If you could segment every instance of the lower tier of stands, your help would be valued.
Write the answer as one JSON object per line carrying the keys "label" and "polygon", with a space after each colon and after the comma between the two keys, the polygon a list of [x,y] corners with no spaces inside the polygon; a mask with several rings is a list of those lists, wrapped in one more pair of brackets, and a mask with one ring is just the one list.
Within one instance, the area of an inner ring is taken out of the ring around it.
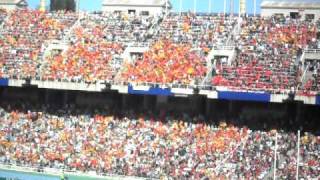
{"label": "lower tier of stands", "polygon": [[[20,172],[34,170],[48,174],[60,174],[64,170],[68,179],[74,179],[74,172],[84,173],[98,178],[102,175],[109,177],[134,176],[161,179],[169,179],[173,178],[182,179],[268,179],[273,176],[274,168],[276,168],[276,176],[280,179],[293,179],[296,174],[296,165],[299,160],[299,177],[305,179],[319,179],[320,169],[320,138],[316,131],[320,132],[317,121],[320,111],[312,111],[318,108],[304,106],[300,108],[306,110],[300,118],[293,117],[285,105],[273,105],[265,103],[253,103],[264,111],[278,107],[267,116],[260,114],[256,107],[249,108],[253,111],[244,117],[245,110],[249,103],[242,103],[234,109],[242,108],[242,112],[237,114],[235,118],[219,117],[194,113],[190,111],[183,111],[151,110],[150,106],[147,110],[135,111],[130,109],[137,106],[140,102],[134,101],[132,106],[128,108],[114,107],[114,103],[110,106],[106,105],[80,106],[76,104],[65,104],[58,106],[52,102],[44,103],[23,100],[23,103],[16,99],[7,102],[8,97],[2,91],[0,95],[2,99],[0,106],[0,165],[0,172],[16,169]],[[271,117],[281,111],[287,111],[283,117]],[[223,111],[228,108],[216,105],[216,112]],[[106,99],[112,97],[105,94]],[[274,167],[274,161],[279,165]],[[62,97],[55,99],[59,102]],[[122,101],[118,97],[115,101]],[[112,176],[114,173],[121,176]],[[29,92],[23,93],[30,96]],[[296,133],[299,128],[301,133]],[[276,151],[277,157],[273,157]],[[24,169],[18,167],[30,167]]]}

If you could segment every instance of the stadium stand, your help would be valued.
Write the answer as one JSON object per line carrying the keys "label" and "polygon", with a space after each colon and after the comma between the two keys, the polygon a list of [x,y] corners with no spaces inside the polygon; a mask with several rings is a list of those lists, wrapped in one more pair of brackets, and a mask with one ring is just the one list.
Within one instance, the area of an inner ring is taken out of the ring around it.
{"label": "stadium stand", "polygon": [[[300,153],[302,161],[301,171],[302,177],[308,179],[312,179],[317,178],[317,174],[320,172],[319,167],[319,157],[317,151],[319,151],[319,146],[320,140],[319,138],[307,133],[303,136],[301,141],[302,145],[300,149]],[[287,179],[294,178],[296,174],[296,167],[290,162],[297,162],[297,158],[291,155],[297,152],[297,148],[294,149],[291,147],[296,146],[296,142],[297,136],[293,134],[281,134],[280,138],[280,143],[283,144],[280,148],[279,153],[280,162],[279,167],[279,173],[283,178]]]}
{"label": "stadium stand", "polygon": [[0,38],[1,48],[0,61],[2,69],[2,76],[16,79],[35,78],[37,75],[38,68],[41,63],[43,51],[48,41],[62,38],[64,34],[64,30],[68,29],[76,20],[75,14],[65,12],[49,13],[43,13],[38,11],[23,9],[25,10],[18,10],[11,12],[3,25]]}
{"label": "stadium stand", "polygon": [[192,48],[190,44],[175,44],[167,40],[160,40],[153,45],[150,50],[144,53],[142,59],[137,59],[134,64],[129,64],[125,67],[124,72],[122,75],[125,80],[129,82],[141,83],[168,84],[198,84],[204,77],[206,73],[205,59],[199,55]]}
{"label": "stadium stand", "polygon": [[101,14],[90,14],[81,19],[79,25],[76,25],[67,40],[70,45],[66,52],[58,51],[59,52],[54,51],[46,57],[46,61],[42,67],[42,80],[52,80],[79,82],[83,81],[92,83],[101,80],[113,80],[117,73],[121,67],[123,60],[121,56],[125,47],[129,46],[131,44],[148,43],[151,39],[149,32],[149,29],[156,20],[152,17],[141,17],[126,15],[115,13],[105,13]]}
{"label": "stadium stand", "polygon": [[[302,80],[303,70],[299,53],[305,49],[314,49],[318,43],[319,21],[314,22],[295,20],[286,17],[282,18],[274,17],[270,18],[254,17],[240,19],[215,15],[185,13],[181,15],[173,14],[163,17],[128,15],[117,13],[84,13],[80,15],[66,12],[54,12],[50,13],[31,10],[16,10],[8,15],[3,11],[0,19],[4,22],[0,33],[1,53],[1,77],[15,79],[30,79],[71,82],[80,82],[95,83],[99,81],[105,81],[127,83],[147,83],[196,85],[222,87],[233,90],[279,92],[285,92],[292,89],[297,90],[319,92],[318,82],[319,78],[317,74],[306,83]],[[236,47],[236,54],[233,61],[227,62],[218,60],[215,65],[211,66],[208,60],[211,51],[229,45]],[[124,53],[127,47],[144,47],[148,49],[142,55],[132,60],[125,59]],[[211,72],[214,76],[209,84],[204,84],[205,80]],[[49,48],[52,43],[56,43],[64,48]],[[189,52],[185,56],[182,52]],[[239,32],[235,31],[239,26]]]}
{"label": "stadium stand", "polygon": [[[37,107],[29,104],[27,100],[22,103],[17,103],[24,96],[14,92],[14,101],[6,102],[1,99],[0,116],[0,164],[37,168],[39,171],[49,168],[73,172],[92,173],[99,175],[119,175],[151,178],[204,179],[270,179],[274,170],[275,137],[277,136],[277,175],[279,179],[294,179],[296,175],[297,149],[298,136],[290,131],[294,120],[303,115],[301,105],[297,105],[297,117],[289,120],[289,130],[285,132],[279,122],[273,121],[271,127],[258,129],[249,127],[263,122],[258,118],[253,122],[241,124],[243,117],[238,117],[227,121],[210,121],[206,117],[187,110],[180,110],[184,113],[162,111],[156,114],[148,106],[149,100],[158,104],[174,100],[165,96],[175,93],[172,89],[157,89],[153,86],[149,95],[157,95],[156,97],[142,96],[143,103],[133,100],[131,91],[146,93],[135,87],[136,84],[149,84],[166,85],[173,84],[198,86],[197,94],[203,93],[201,86],[222,88],[244,92],[215,91],[206,92],[214,99],[263,101],[270,108],[269,102],[275,98],[269,92],[285,92],[292,89],[303,90],[302,94],[307,95],[312,91],[314,96],[320,91],[320,63],[315,61],[301,61],[305,49],[313,49],[317,47],[320,21],[314,23],[282,18],[244,17],[240,20],[233,18],[216,15],[184,13],[182,16],[174,14],[164,17],[125,15],[117,13],[96,13],[42,12],[31,10],[17,10],[9,13],[0,10],[0,96],[4,99],[10,97],[9,82],[13,80],[29,79],[40,81],[75,83],[86,83],[84,89],[100,81],[125,84],[127,89],[120,94],[103,99],[101,95],[86,94],[81,96],[81,92],[58,91],[29,87],[22,88],[19,92],[26,91],[26,96],[46,103],[38,103]],[[300,148],[300,168],[299,177],[306,179],[319,179],[320,169],[320,137],[299,127],[303,131]],[[233,46],[237,53],[233,61],[229,63],[218,59],[216,63],[208,65],[210,51],[222,49],[226,46]],[[232,102],[226,106],[212,108],[210,100],[201,101],[201,97],[192,96],[190,102],[192,107],[206,104],[206,113],[227,109],[231,112],[236,103]],[[114,106],[121,104],[149,109],[140,113],[119,108],[116,113],[108,108],[99,109],[95,106],[106,100]],[[144,47],[148,49],[133,59],[124,58],[125,48]],[[86,103],[93,96],[94,108],[69,105],[67,101]],[[170,105],[176,107],[187,102],[180,99]],[[302,83],[305,69],[312,76]],[[59,108],[47,102],[56,101],[64,106]],[[320,97],[313,97],[311,104],[320,103]],[[207,77],[211,77],[208,84],[202,84]],[[284,105],[287,112],[290,108],[290,104]],[[104,88],[97,89],[106,91],[107,84],[103,84]],[[309,119],[311,115],[307,114],[304,120]],[[152,89],[160,94],[152,94]],[[193,88],[190,96],[197,90]],[[317,125],[310,123],[310,127]]]}
{"label": "stadium stand", "polygon": [[149,30],[153,24],[157,22],[158,17],[150,16],[146,16],[128,15],[117,13],[109,13],[105,12],[101,14],[89,14],[82,19],[81,20],[81,26],[84,26],[90,22],[94,22],[102,27],[103,27],[103,36],[107,41],[118,42],[122,42],[128,44],[136,42],[146,42],[150,39],[149,34]]}
{"label": "stadium stand", "polygon": [[[246,127],[240,128],[222,121],[218,124],[210,124],[201,116],[192,116],[179,114],[171,115],[163,112],[159,114],[154,113],[138,114],[131,111],[123,111],[119,113],[113,113],[109,110],[97,109],[84,109],[71,105],[65,105],[63,109],[58,109],[53,106],[44,105],[39,109],[27,104],[17,106],[3,102],[0,111],[0,163],[40,168],[50,167],[67,171],[95,172],[99,174],[113,174],[154,178],[164,178],[175,177],[181,179],[219,178],[236,179],[250,178],[265,179],[272,175],[275,133],[277,133],[279,150],[279,161],[278,178],[291,179],[295,177],[295,160],[297,136],[292,133],[279,130],[251,130]],[[307,133],[302,136],[301,145],[301,165],[300,177],[308,179],[317,178],[320,172],[320,137]]]}
{"label": "stadium stand", "polygon": [[219,63],[219,67],[217,69],[218,76],[214,77],[212,83],[217,86],[223,86],[238,89],[248,90],[252,89],[261,90],[269,90],[279,92],[297,87],[301,73],[300,67],[295,63],[298,49],[304,49],[312,39],[316,37],[316,26],[311,23],[304,22],[300,24],[292,20],[288,19],[282,22],[279,21],[275,18],[270,19],[256,18],[255,17],[245,19],[242,24],[240,36],[236,37],[237,45],[239,53],[231,67],[223,63]]}
{"label": "stadium stand", "polygon": [[190,43],[193,47],[198,48],[200,47],[203,51],[207,53],[214,45],[219,46],[225,45],[228,39],[228,35],[232,30],[236,23],[236,18],[219,16],[219,15],[205,15],[184,14],[183,16],[172,14],[171,16],[165,17],[160,25],[159,36],[162,38],[169,39],[176,43]]}

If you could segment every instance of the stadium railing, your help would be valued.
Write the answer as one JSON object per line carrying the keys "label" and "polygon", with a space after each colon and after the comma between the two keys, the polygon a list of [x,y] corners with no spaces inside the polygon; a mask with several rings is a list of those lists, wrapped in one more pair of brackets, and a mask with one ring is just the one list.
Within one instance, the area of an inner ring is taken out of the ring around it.
{"label": "stadium railing", "polygon": [[235,48],[235,46],[214,46],[213,49],[216,50],[234,50]]}
{"label": "stadium railing", "polygon": [[[253,92],[257,93],[261,92],[275,94],[288,94],[292,91],[289,89],[273,89],[257,88],[235,87],[214,86],[207,84],[202,85],[198,84],[188,84],[168,83],[146,82],[136,82],[104,80],[100,80],[96,82],[75,81],[61,80],[54,80],[42,79],[40,78],[36,80],[31,80],[31,85],[35,85],[41,88],[46,88],[72,90],[84,90],[95,91],[99,92],[104,85],[107,84],[119,86],[126,86],[130,85],[133,86],[143,86],[151,88],[173,89],[177,88],[178,89],[189,89],[210,90],[225,91],[246,92]],[[10,79],[9,83],[13,86],[21,86],[26,81],[22,79]],[[317,92],[310,92],[310,94],[317,94]],[[298,90],[295,92],[304,92],[299,90]]]}
{"label": "stadium railing", "polygon": [[305,49],[304,52],[307,53],[315,53],[320,54],[320,49]]}
{"label": "stadium railing", "polygon": [[34,174],[36,175],[53,177],[52,176],[58,177],[58,178],[62,176],[69,177],[74,177],[71,179],[78,179],[76,178],[82,179],[84,178],[89,180],[90,179],[99,179],[118,180],[122,179],[124,180],[128,179],[133,180],[142,180],[146,179],[141,177],[127,176],[108,174],[97,174],[96,172],[90,171],[85,173],[83,172],[77,171],[73,171],[62,169],[51,168],[43,167],[20,166],[8,164],[1,164],[0,162],[0,171],[13,171],[23,173],[30,173],[30,175]]}

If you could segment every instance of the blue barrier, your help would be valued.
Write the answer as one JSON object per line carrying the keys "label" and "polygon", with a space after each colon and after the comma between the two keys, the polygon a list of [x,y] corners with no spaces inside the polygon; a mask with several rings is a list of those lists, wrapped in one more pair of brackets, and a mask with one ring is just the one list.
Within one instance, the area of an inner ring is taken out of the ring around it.
{"label": "blue barrier", "polygon": [[239,92],[235,92],[219,91],[218,94],[218,99],[232,100],[249,101],[267,102],[270,102],[271,98],[271,94],[263,93],[257,93]]}
{"label": "blue barrier", "polygon": [[316,97],[316,105],[320,105],[320,95],[319,95],[317,96]]}
{"label": "blue barrier", "polygon": [[134,90],[132,86],[130,84],[128,87],[128,94],[145,95],[152,95],[169,96],[173,96],[173,94],[170,89],[155,88],[151,87],[150,88],[148,91],[138,90]]}
{"label": "blue barrier", "polygon": [[0,86],[5,86],[5,87],[9,85],[9,80],[8,79],[0,78]]}
{"label": "blue barrier", "polygon": [[58,176],[47,175],[43,174],[30,172],[31,173],[25,172],[21,172],[13,170],[4,170],[0,169],[0,178],[13,179],[33,180],[60,180],[60,177]]}

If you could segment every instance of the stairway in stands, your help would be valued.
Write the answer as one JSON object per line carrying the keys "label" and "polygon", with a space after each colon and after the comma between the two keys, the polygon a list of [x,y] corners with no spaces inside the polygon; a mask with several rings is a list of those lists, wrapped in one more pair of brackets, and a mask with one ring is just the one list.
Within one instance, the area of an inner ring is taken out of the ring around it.
{"label": "stairway in stands", "polygon": [[41,50],[39,58],[40,59],[38,71],[37,73],[39,78],[41,77],[42,71],[47,63],[46,57],[50,56],[53,50],[61,50],[62,52],[63,53],[67,51],[69,47],[70,40],[73,30],[77,27],[81,26],[81,20],[84,16],[79,14],[79,18],[78,19],[71,27],[64,30],[64,35],[62,39],[63,40],[54,40],[46,42],[43,44]]}
{"label": "stairway in stands", "polygon": [[206,57],[208,71],[206,76],[203,80],[201,84],[201,86],[204,86],[211,83],[212,75],[213,75],[216,68],[215,66],[216,64],[215,60],[214,60],[216,56],[227,56],[228,58],[228,60],[227,61],[230,66],[237,56],[236,47],[235,37],[239,35],[241,32],[241,22],[242,21],[238,20],[238,23],[235,24],[232,31],[229,35],[226,41],[223,46],[214,46],[208,54],[207,59]]}
{"label": "stairway in stands", "polygon": [[310,66],[305,62],[308,61],[319,61],[320,59],[320,49],[305,49],[302,54],[300,60],[299,60],[302,65],[302,69],[301,82],[302,83],[301,86],[298,86],[297,89],[303,89],[308,82],[308,81],[313,79],[313,72],[311,71],[309,71]]}

